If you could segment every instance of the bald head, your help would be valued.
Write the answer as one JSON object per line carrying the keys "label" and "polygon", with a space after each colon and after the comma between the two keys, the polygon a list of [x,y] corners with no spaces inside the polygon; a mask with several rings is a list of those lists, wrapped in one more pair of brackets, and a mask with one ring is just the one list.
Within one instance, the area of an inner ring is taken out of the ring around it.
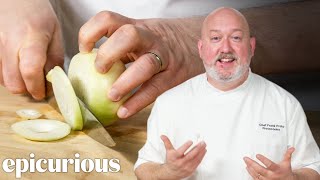
{"label": "bald head", "polygon": [[203,23],[202,30],[202,38],[208,30],[210,30],[215,29],[214,25],[230,25],[234,25],[236,29],[237,28],[241,28],[242,31],[248,36],[250,36],[250,31],[248,23],[246,19],[240,12],[235,9],[226,7],[222,7],[215,10],[208,15],[205,19]]}
{"label": "bald head", "polygon": [[222,90],[229,90],[243,83],[249,74],[249,67],[251,59],[254,53],[255,45],[255,38],[250,36],[249,27],[245,18],[238,10],[223,7],[215,10],[207,16],[203,23],[201,38],[198,43],[199,54],[203,61],[208,77],[208,81],[214,86]]}

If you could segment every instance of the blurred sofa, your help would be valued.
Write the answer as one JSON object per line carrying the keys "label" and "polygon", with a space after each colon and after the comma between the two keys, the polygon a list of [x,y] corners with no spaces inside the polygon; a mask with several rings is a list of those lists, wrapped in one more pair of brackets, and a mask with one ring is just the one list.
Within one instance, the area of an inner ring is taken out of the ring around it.
{"label": "blurred sofa", "polygon": [[269,6],[255,8],[243,9],[240,11],[247,17],[251,30],[252,36],[255,36],[257,41],[255,54],[251,64],[252,71],[257,73],[278,84],[293,94],[301,103],[305,111],[320,111],[320,22],[320,0],[310,0],[276,4]]}

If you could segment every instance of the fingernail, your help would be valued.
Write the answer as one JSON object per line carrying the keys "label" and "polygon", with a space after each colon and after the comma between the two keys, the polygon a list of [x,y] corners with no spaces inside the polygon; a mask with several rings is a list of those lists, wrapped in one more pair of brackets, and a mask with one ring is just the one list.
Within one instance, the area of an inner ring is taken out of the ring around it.
{"label": "fingernail", "polygon": [[163,141],[165,139],[165,135],[161,135],[160,137]]}
{"label": "fingernail", "polygon": [[104,64],[103,61],[99,60],[101,59],[96,59],[95,62],[95,66],[98,71],[99,72],[103,74],[109,71],[113,64],[111,63],[112,64],[108,63],[110,64]]}
{"label": "fingernail", "polygon": [[39,95],[35,96],[37,95],[32,95],[34,99],[40,101],[44,99],[46,97],[43,95]]}
{"label": "fingernail", "polygon": [[99,59],[96,59],[95,62],[95,66],[98,72],[102,73],[106,73],[106,68],[101,64]]}
{"label": "fingernail", "polygon": [[86,51],[83,45],[81,44],[79,44],[79,51],[83,53],[83,52],[87,52]]}
{"label": "fingernail", "polygon": [[203,140],[201,143],[200,141],[200,145],[204,147],[206,146],[206,144]]}
{"label": "fingernail", "polygon": [[128,109],[124,107],[120,107],[118,111],[118,114],[119,118],[126,118],[128,115]]}
{"label": "fingernail", "polygon": [[108,97],[113,101],[119,101],[120,100],[120,96],[117,90],[113,88],[109,91]]}

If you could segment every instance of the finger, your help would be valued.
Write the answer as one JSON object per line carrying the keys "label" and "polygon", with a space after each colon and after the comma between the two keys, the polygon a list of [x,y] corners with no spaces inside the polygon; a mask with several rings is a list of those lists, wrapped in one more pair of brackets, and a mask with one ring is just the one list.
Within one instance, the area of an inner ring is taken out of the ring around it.
{"label": "finger", "polygon": [[159,63],[155,58],[153,54],[147,53],[138,58],[125,72],[121,74],[121,75],[112,86],[112,87],[108,96],[112,101],[118,101],[132,90],[148,80],[155,74],[159,71],[160,64]]}
{"label": "finger", "polygon": [[163,135],[161,135],[161,138],[167,151],[170,150],[174,149],[174,148],[171,142],[167,136]]}
{"label": "finger", "polygon": [[[56,26],[53,36],[48,48],[47,59],[44,70],[44,74],[46,77],[46,75],[50,70],[56,66],[64,67],[63,66],[64,60],[64,51],[63,47],[61,30],[59,26]],[[45,84],[46,96],[49,97],[53,96],[53,93],[52,84],[45,80]]]}
{"label": "finger", "polygon": [[182,145],[182,146],[177,149],[177,151],[179,155],[179,156],[183,156],[185,152],[193,143],[192,141],[187,141],[187,142]]}
{"label": "finger", "polygon": [[257,178],[261,179],[261,178],[257,172],[251,167],[246,167],[246,168],[248,172],[251,176],[253,179],[259,179]]}
{"label": "finger", "polygon": [[274,170],[278,168],[278,165],[269,159],[264,156],[260,154],[258,154],[257,153],[256,158],[264,164],[266,168],[273,171]]}
{"label": "finger", "polygon": [[293,147],[289,147],[291,148],[287,149],[286,153],[285,153],[283,161],[291,162],[291,158],[293,153],[295,150],[295,148]]}
{"label": "finger", "polygon": [[0,56],[0,85],[4,86],[3,76],[2,71],[2,66],[1,53]]}
{"label": "finger", "polygon": [[64,51],[63,47],[62,36],[61,31],[59,26],[56,26],[53,36],[48,48],[47,59],[47,61],[45,67],[45,74],[50,71],[50,70],[56,66],[58,66],[63,67],[64,59]]}
{"label": "finger", "polygon": [[207,153],[207,149],[204,149],[204,150],[199,153],[199,154],[195,159],[195,164],[200,164],[200,163],[203,159],[206,153]]}
{"label": "finger", "polygon": [[268,172],[268,170],[264,167],[262,166],[258,163],[250,158],[246,157],[244,157],[244,160],[247,166],[253,168],[255,171],[256,172],[264,176],[266,176]]}
{"label": "finger", "polygon": [[127,118],[139,111],[150,104],[161,94],[166,90],[173,86],[173,81],[168,81],[173,78],[172,77],[169,72],[164,71],[154,76],[148,81],[143,84],[140,89],[123,104],[119,109],[117,113],[118,117],[121,118]]}
{"label": "finger", "polygon": [[3,35],[2,34],[0,31],[0,85],[4,86],[3,76],[2,69],[2,55],[3,53],[2,54],[3,49],[2,44],[2,40],[1,40]]}
{"label": "finger", "polygon": [[203,142],[201,142],[197,145],[185,155],[184,160],[188,161],[195,158],[201,151],[205,150],[206,146],[206,143],[202,141]]}
{"label": "finger", "polygon": [[110,37],[118,28],[125,24],[134,24],[134,23],[133,19],[131,19],[116,13],[108,11],[102,11],[93,17],[80,28],[79,35],[79,51],[82,52],[90,52],[94,47],[96,42],[98,41],[104,36]]}
{"label": "finger", "polygon": [[97,53],[95,64],[96,67],[99,72],[104,73],[108,71],[111,67],[114,62],[119,60],[127,55],[127,53],[138,52],[137,56],[139,56],[152,48],[154,36],[150,33],[140,28],[130,24],[127,24],[122,26],[114,32],[106,42],[101,45]]}
{"label": "finger", "polygon": [[26,92],[26,88],[22,77],[20,72],[19,65],[17,50],[13,45],[8,44],[8,45],[4,51],[4,55],[2,61],[2,69],[4,85],[9,91],[15,94],[19,94],[24,93]]}
{"label": "finger", "polygon": [[203,159],[207,151],[205,148],[204,150],[199,153],[190,164],[191,164],[191,169],[196,169],[199,165]]}
{"label": "finger", "polygon": [[19,65],[21,73],[27,89],[29,93],[33,96],[34,99],[40,100],[45,97],[45,89],[44,68],[47,58],[47,48],[50,40],[47,36],[37,35],[32,35],[25,40],[19,52],[19,57],[20,61]]}

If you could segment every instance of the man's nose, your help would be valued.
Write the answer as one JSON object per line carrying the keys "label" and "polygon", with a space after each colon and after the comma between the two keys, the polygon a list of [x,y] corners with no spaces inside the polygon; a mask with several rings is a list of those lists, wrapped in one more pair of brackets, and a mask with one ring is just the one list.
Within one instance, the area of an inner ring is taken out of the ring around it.
{"label": "man's nose", "polygon": [[224,39],[222,43],[221,49],[220,50],[221,52],[219,53],[230,53],[232,48],[228,39]]}

